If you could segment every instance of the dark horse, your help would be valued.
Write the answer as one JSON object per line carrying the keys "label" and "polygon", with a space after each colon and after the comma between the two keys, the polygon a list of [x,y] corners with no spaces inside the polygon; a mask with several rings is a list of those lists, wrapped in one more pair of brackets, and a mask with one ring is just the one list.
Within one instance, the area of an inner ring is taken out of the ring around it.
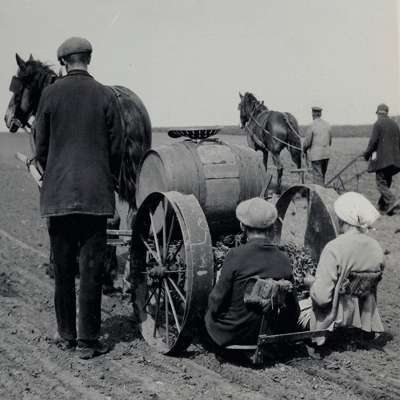
{"label": "dark horse", "polygon": [[283,171],[283,166],[280,159],[280,154],[283,149],[287,148],[291,155],[292,160],[296,165],[298,169],[301,169],[302,152],[297,119],[292,114],[269,110],[265,105],[257,100],[253,94],[246,92],[244,96],[239,93],[241,100],[238,107],[240,114],[241,128],[245,128],[247,135],[247,141],[249,146],[255,150],[261,150],[263,154],[263,163],[267,171],[268,157],[270,151],[277,173],[276,193],[281,194],[281,187]]}
{"label": "dark horse", "polygon": [[[151,148],[152,134],[150,117],[143,103],[137,95],[125,87],[119,86],[110,86],[119,103],[123,129],[121,133],[124,139],[124,151],[118,184],[118,197],[129,204],[129,215],[131,220],[136,211],[136,177],[140,161],[145,152]],[[32,150],[35,155],[35,133],[34,124],[30,125],[29,120],[36,115],[42,91],[48,86],[61,77],[46,65],[30,56],[29,60],[25,62],[16,53],[16,58],[19,69],[16,76],[12,78],[10,89],[13,93],[5,117],[6,125],[10,132],[15,132],[20,128],[32,128],[30,133]],[[108,223],[108,229],[118,229],[120,220],[117,212],[115,218]]]}
{"label": "dark horse", "polygon": [[[137,95],[125,87],[119,86],[109,86],[117,98],[120,106],[120,112],[124,128],[121,134],[124,138],[125,145],[123,159],[119,178],[118,193],[120,199],[127,202],[131,210],[136,210],[135,189],[136,175],[140,161],[145,152],[151,148],[151,142],[152,138],[150,117],[143,103]],[[43,89],[57,80],[59,76],[46,65],[32,58],[25,62],[17,54],[16,58],[19,68],[17,76],[13,77],[10,87],[13,94],[5,116],[5,122],[10,132],[15,132],[21,127],[30,126],[28,122],[31,116],[35,116]],[[34,128],[33,131],[33,147],[34,145]]]}

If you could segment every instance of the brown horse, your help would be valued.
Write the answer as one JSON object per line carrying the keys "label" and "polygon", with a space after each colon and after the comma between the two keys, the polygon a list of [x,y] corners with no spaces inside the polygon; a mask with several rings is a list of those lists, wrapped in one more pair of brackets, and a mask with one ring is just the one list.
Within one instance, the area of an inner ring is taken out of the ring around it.
{"label": "brown horse", "polygon": [[283,166],[280,159],[280,154],[283,149],[287,148],[291,155],[292,160],[296,165],[298,169],[301,169],[302,154],[301,141],[299,134],[298,122],[292,114],[269,110],[265,105],[257,100],[253,94],[246,92],[244,96],[239,93],[241,100],[239,104],[241,127],[246,129],[248,146],[256,150],[261,150],[263,154],[263,163],[267,171],[268,157],[270,152],[277,171],[276,193],[280,195],[283,171]]}
{"label": "brown horse", "polygon": [[[118,184],[118,197],[129,204],[129,219],[131,222],[136,212],[136,177],[140,161],[145,152],[151,148],[152,134],[150,117],[143,103],[137,95],[125,87],[117,86],[110,87],[118,100],[123,128],[122,133],[124,140],[124,151]],[[29,60],[25,62],[16,54],[17,63],[19,68],[17,74],[11,81],[10,90],[13,94],[5,115],[6,125],[10,132],[15,132],[20,128],[32,128],[30,134],[33,157],[35,152],[35,134],[34,123],[30,124],[30,119],[36,115],[42,91],[48,86],[61,77],[44,64],[30,56]],[[115,277],[116,259],[114,248],[108,250],[110,259],[105,261],[115,265],[108,266],[107,275],[108,279],[107,286],[112,285],[111,275]],[[118,229],[120,221],[118,211],[114,217],[108,220],[108,229]],[[52,258],[50,254],[50,267],[52,263]]]}

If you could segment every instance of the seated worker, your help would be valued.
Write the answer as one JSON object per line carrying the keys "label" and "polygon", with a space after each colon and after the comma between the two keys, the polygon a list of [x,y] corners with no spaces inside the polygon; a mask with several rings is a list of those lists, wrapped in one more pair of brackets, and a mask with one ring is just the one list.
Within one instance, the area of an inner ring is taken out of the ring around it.
{"label": "seated worker", "polygon": [[[333,205],[338,217],[341,235],[328,243],[322,252],[316,271],[315,278],[310,275],[306,276],[304,281],[305,285],[310,287],[311,310],[309,325],[310,330],[328,329],[332,330],[339,327],[355,327],[367,332],[383,332],[383,327],[379,315],[376,302],[376,287],[381,277],[384,266],[384,257],[382,249],[376,240],[372,238],[365,233],[368,227],[379,218],[380,214],[370,202],[360,194],[353,192],[349,192],[340,196]],[[314,343],[321,345],[325,342],[325,338],[317,338]]]}
{"label": "seated worker", "polygon": [[[246,234],[248,239],[247,243],[231,250],[228,254],[222,267],[220,277],[209,295],[208,308],[205,318],[205,324],[207,331],[213,342],[224,347],[235,344],[256,345],[262,318],[262,314],[251,310],[244,302],[244,286],[247,279],[256,276],[262,278],[285,279],[294,283],[290,259],[273,244],[270,238],[273,234],[277,211],[274,205],[260,198],[254,198],[238,204],[236,215],[240,223],[241,228]],[[286,295],[286,307],[279,317],[282,332],[296,331],[299,310],[296,291],[294,290]]]}

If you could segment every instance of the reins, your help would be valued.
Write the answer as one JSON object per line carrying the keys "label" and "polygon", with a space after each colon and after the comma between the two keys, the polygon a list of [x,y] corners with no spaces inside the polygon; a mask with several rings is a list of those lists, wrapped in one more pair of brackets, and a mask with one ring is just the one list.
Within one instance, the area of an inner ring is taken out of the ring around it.
{"label": "reins", "polygon": [[299,139],[301,140],[301,138],[299,134],[293,127],[290,123],[289,118],[287,114],[288,113],[283,113],[285,120],[287,124]]}
{"label": "reins", "polygon": [[[280,142],[289,147],[293,148],[302,152],[302,149],[298,147],[285,142],[282,140],[274,136],[266,129],[262,126],[254,116],[254,113],[258,110],[259,102],[257,102],[254,107],[250,115],[250,120],[245,124],[245,129],[250,135],[255,142],[260,148],[264,150],[268,150],[264,144],[250,128],[249,125],[253,120],[257,126],[264,132],[271,136],[274,139]],[[286,122],[294,133],[300,138],[300,136],[294,129],[290,123],[288,117],[286,113],[283,113],[285,117]],[[257,118],[266,113],[270,111],[266,110],[259,114]]]}

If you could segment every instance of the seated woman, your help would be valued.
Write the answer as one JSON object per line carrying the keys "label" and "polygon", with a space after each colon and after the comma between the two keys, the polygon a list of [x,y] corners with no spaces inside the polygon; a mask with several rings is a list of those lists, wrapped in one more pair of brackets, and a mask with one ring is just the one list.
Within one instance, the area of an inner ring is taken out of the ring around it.
{"label": "seated woman", "polygon": [[[304,281],[305,285],[310,287],[311,310],[309,325],[310,330],[328,329],[332,330],[339,327],[355,327],[367,332],[383,332],[383,328],[377,307],[376,298],[376,287],[381,277],[384,266],[384,257],[382,249],[376,240],[366,234],[367,228],[380,217],[379,213],[366,198],[356,192],[349,192],[340,196],[333,206],[339,219],[340,235],[326,245],[321,255],[316,271],[315,278],[308,274]],[[314,340],[319,346],[325,342],[325,338],[319,338]]]}
{"label": "seated woman", "polygon": [[[240,223],[241,229],[245,231],[248,239],[247,243],[231,250],[228,254],[222,267],[220,277],[209,295],[208,308],[205,318],[206,329],[213,342],[224,347],[235,344],[256,344],[263,314],[255,311],[244,302],[244,287],[247,280],[255,276],[265,279],[270,278],[277,280],[284,279],[294,282],[291,264],[289,258],[273,244],[270,237],[273,236],[274,224],[277,217],[277,211],[274,205],[260,198],[254,198],[243,202],[237,207],[236,215]],[[299,312],[298,303],[295,289],[286,295],[286,307],[280,315],[280,328],[282,332],[296,331]]]}

